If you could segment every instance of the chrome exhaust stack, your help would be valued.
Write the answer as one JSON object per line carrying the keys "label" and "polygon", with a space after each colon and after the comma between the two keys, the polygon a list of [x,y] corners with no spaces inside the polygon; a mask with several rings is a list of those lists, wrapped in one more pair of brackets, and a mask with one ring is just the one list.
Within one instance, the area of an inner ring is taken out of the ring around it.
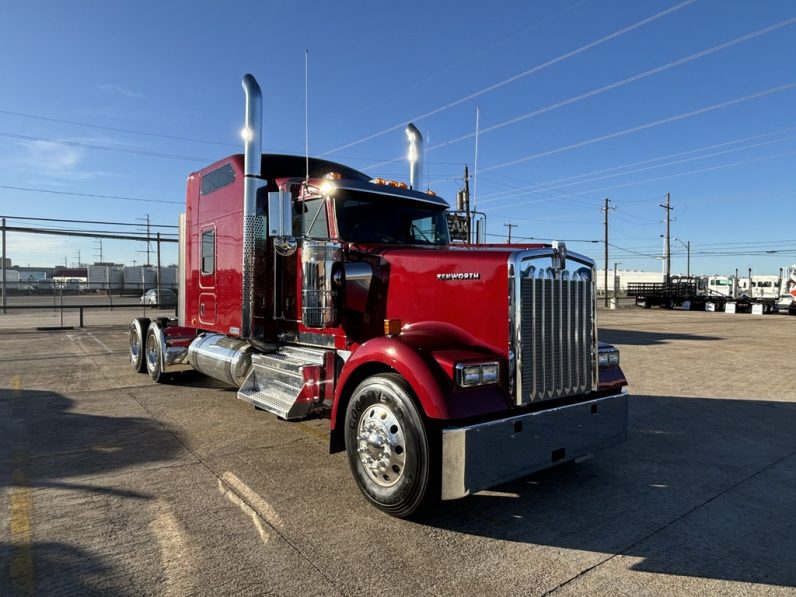
{"label": "chrome exhaust stack", "polygon": [[423,167],[423,139],[421,133],[414,124],[409,123],[405,131],[409,142],[408,159],[410,168],[409,179],[409,185],[411,189],[417,190],[421,190],[422,185]]}
{"label": "chrome exhaust stack", "polygon": [[265,237],[266,223],[264,217],[257,215],[256,202],[258,189],[266,184],[261,177],[262,146],[261,141],[262,97],[261,88],[252,74],[246,74],[242,80],[245,97],[245,121],[242,136],[244,140],[244,188],[242,216],[243,220],[242,230],[243,242],[241,270],[242,282],[241,326],[240,335],[243,339],[251,339],[254,334],[254,296],[256,247]]}

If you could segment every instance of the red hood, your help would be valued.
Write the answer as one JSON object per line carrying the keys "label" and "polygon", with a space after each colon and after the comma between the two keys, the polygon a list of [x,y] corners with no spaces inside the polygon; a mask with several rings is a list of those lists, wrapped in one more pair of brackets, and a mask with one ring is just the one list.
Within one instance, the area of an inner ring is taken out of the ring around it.
{"label": "red hood", "polygon": [[509,297],[508,260],[513,250],[505,248],[475,249],[448,248],[444,249],[393,249],[383,252],[381,261],[385,277],[389,282],[386,291],[386,319],[401,319],[403,336],[422,337],[424,345],[434,349],[443,349],[448,342],[460,348],[469,347],[486,349],[507,356],[509,339],[508,301]]}

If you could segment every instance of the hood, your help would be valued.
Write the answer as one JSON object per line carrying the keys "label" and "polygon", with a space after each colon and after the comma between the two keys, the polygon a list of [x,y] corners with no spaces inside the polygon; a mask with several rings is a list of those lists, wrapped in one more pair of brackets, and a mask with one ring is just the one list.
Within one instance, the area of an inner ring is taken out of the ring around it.
{"label": "hood", "polygon": [[421,339],[431,349],[444,349],[446,344],[485,350],[507,356],[509,343],[509,283],[508,276],[509,258],[513,251],[504,249],[478,250],[449,248],[443,249],[407,249],[387,250],[381,254],[381,267],[385,281],[389,280],[386,290],[386,319],[400,319],[402,327],[402,335]]}

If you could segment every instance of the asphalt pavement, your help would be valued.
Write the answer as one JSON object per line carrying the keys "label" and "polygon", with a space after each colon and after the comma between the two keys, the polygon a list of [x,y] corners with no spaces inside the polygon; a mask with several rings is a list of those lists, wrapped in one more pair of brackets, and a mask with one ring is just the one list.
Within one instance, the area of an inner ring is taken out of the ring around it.
{"label": "asphalt pavement", "polygon": [[328,422],[321,419],[285,423],[236,399],[235,391],[192,372],[169,384],[157,385],[128,367],[125,313],[111,312],[82,330],[35,331],[44,314],[26,313],[0,317],[0,594],[137,595],[394,595],[640,595],[795,595],[796,591],[796,392],[793,382],[796,317],[624,309],[600,312],[600,339],[619,344],[631,394],[629,441],[581,463],[547,471],[439,507],[418,522],[395,520],[368,505],[357,490],[343,454],[328,455]]}

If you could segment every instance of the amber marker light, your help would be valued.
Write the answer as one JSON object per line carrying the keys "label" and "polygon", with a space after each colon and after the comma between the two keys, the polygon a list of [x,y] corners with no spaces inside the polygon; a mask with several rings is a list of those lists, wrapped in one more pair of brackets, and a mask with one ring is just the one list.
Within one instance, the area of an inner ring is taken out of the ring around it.
{"label": "amber marker light", "polygon": [[392,335],[399,335],[401,330],[401,319],[384,319],[384,334],[389,336]]}

